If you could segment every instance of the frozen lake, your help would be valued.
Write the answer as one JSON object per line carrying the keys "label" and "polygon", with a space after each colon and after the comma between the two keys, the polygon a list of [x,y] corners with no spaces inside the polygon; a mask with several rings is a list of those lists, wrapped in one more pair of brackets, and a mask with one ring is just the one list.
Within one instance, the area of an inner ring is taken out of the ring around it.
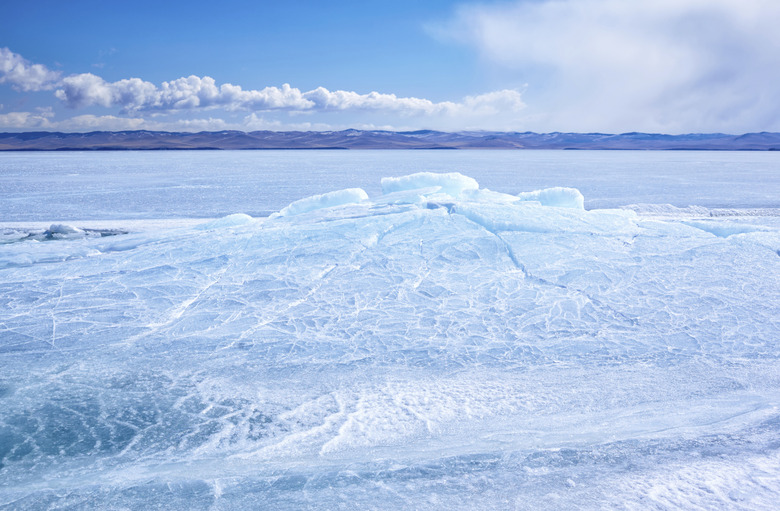
{"label": "frozen lake", "polygon": [[0,153],[0,415],[0,509],[775,509],[780,498],[780,201],[777,153],[476,151]]}
{"label": "frozen lake", "polygon": [[640,203],[727,208],[780,208],[780,155],[769,152],[543,151],[312,151],[246,151],[40,152],[0,153],[0,222],[172,218],[215,218],[238,212],[264,217],[299,198],[343,188],[362,187],[371,197],[379,193],[380,178],[422,172],[458,172],[475,178],[485,188],[513,193],[555,186],[577,187],[585,196],[587,208],[605,208]]}

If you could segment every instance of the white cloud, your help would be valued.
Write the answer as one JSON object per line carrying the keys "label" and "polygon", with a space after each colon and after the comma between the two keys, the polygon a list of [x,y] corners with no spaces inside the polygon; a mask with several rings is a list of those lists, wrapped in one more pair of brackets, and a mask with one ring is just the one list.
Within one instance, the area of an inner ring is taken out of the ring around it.
{"label": "white cloud", "polygon": [[69,107],[76,108],[87,106],[98,105],[107,107],[113,105],[114,101],[114,93],[109,84],[99,77],[90,73],[70,76],[63,79],[60,86],[64,88],[55,91],[55,96],[66,103]]}
{"label": "white cloud", "polygon": [[[164,82],[159,86],[139,78],[131,78],[110,82],[93,73],[72,74],[63,78],[40,65],[30,63],[6,49],[2,53],[5,59],[3,79],[18,89],[35,90],[56,88],[53,95],[71,109],[100,108],[118,109],[120,116],[106,115],[82,115],[59,121],[28,112],[5,114],[4,127],[14,129],[32,127],[72,131],[124,129],[281,129],[327,130],[334,126],[401,126],[405,129],[431,128],[448,130],[469,129],[516,129],[521,123],[518,113],[526,107],[519,91],[507,89],[466,97],[459,101],[436,101],[414,97],[399,97],[394,94],[371,92],[365,94],[343,90],[330,91],[322,86],[306,92],[287,84],[248,91],[238,85],[227,83],[218,85],[212,77],[188,76]],[[185,118],[207,110],[220,112],[206,120]],[[309,114],[308,122],[290,122],[289,114]],[[234,113],[238,111],[251,112],[241,123]],[[161,117],[173,120],[160,121]]]}
{"label": "white cloud", "polygon": [[55,95],[69,107],[76,108],[92,106],[119,107],[124,113],[155,112],[166,112],[222,108],[230,111],[247,110],[256,112],[282,110],[293,112],[381,111],[413,116],[418,115],[456,115],[472,113],[490,114],[509,109],[516,112],[524,107],[519,91],[509,90],[498,91],[478,96],[465,98],[462,102],[434,102],[426,99],[373,92],[366,94],[342,90],[330,91],[322,87],[304,93],[286,83],[280,87],[267,87],[261,90],[244,90],[240,86],[227,83],[218,86],[212,77],[191,76],[163,83],[158,89],[154,84],[134,78],[108,83],[100,77],[89,73],[65,77]]}
{"label": "white cloud", "polygon": [[775,0],[660,0],[646,1],[606,0],[542,0],[461,7],[450,23],[437,29],[439,34],[475,46],[486,59],[509,70],[514,76],[528,83],[529,120],[533,114],[545,129],[706,131],[713,130],[745,131],[780,128],[780,51],[780,30],[780,3]]}
{"label": "white cloud", "polygon": [[88,114],[76,116],[56,122],[50,123],[50,129],[59,131],[74,132],[103,131],[117,131],[146,129],[146,120],[138,118],[127,118],[108,115],[102,116],[97,116]]}
{"label": "white cloud", "polygon": [[147,122],[148,127],[144,128],[152,130],[173,131],[195,132],[204,131],[217,131],[233,129],[242,129],[233,123],[229,123],[220,118],[208,117],[210,118],[186,119],[181,119],[167,122],[151,123]]}
{"label": "white cloud", "polygon": [[332,129],[331,125],[324,123],[313,123],[309,122],[293,123],[282,122],[280,119],[268,119],[254,112],[244,117],[243,122],[238,129],[249,131],[259,131],[263,130],[276,131],[324,131]]}
{"label": "white cloud", "polygon": [[53,120],[54,115],[49,109],[37,112],[11,112],[7,114],[0,114],[0,129],[16,130],[28,130],[33,129],[49,131],[81,132],[105,130],[106,131],[148,129],[145,119],[119,117],[108,115],[104,116],[86,115],[80,115],[58,121]]}
{"label": "white cloud", "polygon": [[0,129],[10,129],[14,130],[25,129],[49,129],[49,120],[47,116],[41,113],[23,112],[10,112],[5,114],[0,114]]}
{"label": "white cloud", "polygon": [[31,91],[48,90],[53,88],[59,78],[60,73],[48,69],[44,66],[39,64],[33,64],[22,57],[6,48],[0,48],[0,84],[6,83],[18,90],[25,91]]}
{"label": "white cloud", "polygon": [[226,129],[244,129],[242,124],[229,123],[219,118],[193,119],[180,119],[165,121],[155,121],[137,117],[121,117],[110,115],[99,116],[90,114],[80,115],[60,120],[53,120],[54,115],[49,109],[38,112],[13,112],[6,114],[0,114],[0,129],[19,130],[39,129],[49,131],[79,132],[98,131],[147,130],[196,132],[200,131],[218,131]]}
{"label": "white cloud", "polygon": [[400,98],[393,94],[384,94],[376,92],[365,94],[359,94],[355,92],[339,90],[331,92],[323,87],[319,87],[306,93],[302,96],[313,103],[313,108],[320,110],[381,110],[401,112],[411,114],[433,114],[446,112],[456,106],[451,102],[445,102],[435,103],[430,100],[412,97]]}
{"label": "white cloud", "polygon": [[525,104],[522,99],[521,92],[514,90],[501,90],[480,95],[465,97],[461,105],[456,105],[456,111],[465,112],[475,116],[494,116],[504,114],[512,115],[525,108]]}

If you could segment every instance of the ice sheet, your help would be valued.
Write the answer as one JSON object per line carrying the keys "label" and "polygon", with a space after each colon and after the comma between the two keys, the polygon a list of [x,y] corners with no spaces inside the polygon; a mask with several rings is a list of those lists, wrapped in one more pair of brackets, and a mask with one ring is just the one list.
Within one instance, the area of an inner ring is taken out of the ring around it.
{"label": "ice sheet", "polygon": [[381,177],[399,178],[422,170],[439,173],[458,172],[475,179],[482,187],[511,195],[554,187],[573,187],[584,194],[586,209],[621,207],[632,204],[670,204],[681,209],[693,205],[708,208],[771,209],[780,207],[780,176],[777,152],[679,151],[530,151],[476,150],[462,151],[416,150],[369,151],[295,150],[291,151],[136,151],[0,152],[0,222],[44,221],[46,225],[87,220],[156,220],[162,218],[219,218],[236,212],[263,218],[299,199],[336,190],[359,187],[375,198],[381,193]]}
{"label": "ice sheet", "polygon": [[[0,245],[0,506],[11,509],[80,508],[456,509],[675,508],[770,509],[780,497],[778,454],[780,375],[780,232],[771,222],[736,226],[741,220],[645,216],[629,210],[582,210],[513,199],[516,195],[452,185],[474,180],[453,176],[400,181],[409,185],[348,204],[314,197],[295,216],[274,216],[261,222],[241,213],[202,224],[113,235],[21,240]],[[328,197],[358,197],[352,192],[337,192]]]}

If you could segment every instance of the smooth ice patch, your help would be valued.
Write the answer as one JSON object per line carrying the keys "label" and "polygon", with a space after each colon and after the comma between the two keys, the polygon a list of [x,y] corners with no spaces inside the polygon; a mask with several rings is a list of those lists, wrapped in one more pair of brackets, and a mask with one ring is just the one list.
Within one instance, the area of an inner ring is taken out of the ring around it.
{"label": "smooth ice patch", "polygon": [[769,230],[758,226],[734,222],[710,221],[685,221],[684,224],[710,233],[721,238],[726,238],[733,235],[765,231]]}

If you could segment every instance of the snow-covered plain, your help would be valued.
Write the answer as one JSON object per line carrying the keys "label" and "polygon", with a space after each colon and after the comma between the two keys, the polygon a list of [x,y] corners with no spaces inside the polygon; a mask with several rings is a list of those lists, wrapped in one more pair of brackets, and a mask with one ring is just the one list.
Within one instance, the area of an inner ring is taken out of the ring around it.
{"label": "snow-covered plain", "polygon": [[239,214],[166,228],[127,224],[99,228],[57,221],[47,229],[5,229],[0,255],[0,509],[568,509],[776,509],[780,494],[780,235],[775,208],[730,213],[696,206],[635,205],[627,209],[583,209],[583,198],[574,188],[526,189],[519,196],[486,189],[470,177],[453,173],[384,178],[370,194],[352,187],[298,200],[265,219]]}

